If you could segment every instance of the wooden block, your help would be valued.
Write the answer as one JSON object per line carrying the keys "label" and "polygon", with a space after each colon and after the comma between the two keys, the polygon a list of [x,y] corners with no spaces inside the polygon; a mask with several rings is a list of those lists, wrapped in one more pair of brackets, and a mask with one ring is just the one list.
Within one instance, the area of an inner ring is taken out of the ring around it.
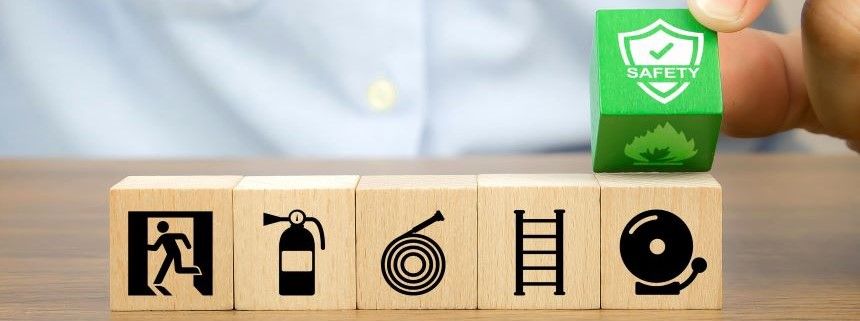
{"label": "wooden block", "polygon": [[600,307],[600,189],[593,174],[536,174],[514,175],[478,175],[478,289],[478,308],[483,309],[596,309]]}
{"label": "wooden block", "polygon": [[109,241],[110,245],[110,310],[228,310],[233,308],[233,256],[232,191],[241,176],[187,176],[163,177],[127,177],[110,189]]}
{"label": "wooden block", "polygon": [[680,173],[676,174],[598,174],[597,178],[601,187],[601,232],[602,308],[611,309],[718,309],[722,307],[722,201],[720,184],[707,173]]}
{"label": "wooden block", "polygon": [[356,247],[358,294],[358,309],[475,309],[477,301],[477,199],[477,176],[362,176],[356,194]]}
{"label": "wooden block", "polygon": [[595,36],[591,69],[592,148],[594,172],[706,171],[711,168],[722,117],[722,100],[717,39],[716,33],[699,24],[687,9],[671,9],[649,10],[636,9],[632,10],[598,10],[596,15]]}
{"label": "wooden block", "polygon": [[355,309],[355,190],[359,176],[292,176],[288,177],[245,177],[234,190],[235,254],[235,305],[237,310],[292,310]]}

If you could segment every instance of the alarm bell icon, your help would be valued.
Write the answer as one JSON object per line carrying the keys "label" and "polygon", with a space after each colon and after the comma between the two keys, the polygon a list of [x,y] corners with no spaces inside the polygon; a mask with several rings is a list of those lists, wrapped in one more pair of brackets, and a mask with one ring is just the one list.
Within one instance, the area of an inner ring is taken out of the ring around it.
{"label": "alarm bell icon", "polygon": [[[630,272],[639,279],[649,283],[635,282],[635,293],[639,295],[677,295],[694,281],[697,275],[707,270],[707,261],[699,256],[691,260],[693,252],[693,241],[691,232],[682,219],[670,212],[658,209],[654,209],[640,213],[628,222],[622,233],[620,243],[620,250],[623,263]],[[689,263],[693,271],[684,282],[669,282],[682,274]]]}

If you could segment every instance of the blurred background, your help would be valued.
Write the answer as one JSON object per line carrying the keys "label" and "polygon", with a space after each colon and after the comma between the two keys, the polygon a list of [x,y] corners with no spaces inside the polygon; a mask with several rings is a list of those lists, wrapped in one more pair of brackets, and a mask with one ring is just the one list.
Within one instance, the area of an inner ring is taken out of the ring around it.
{"label": "blurred background", "polygon": [[[0,157],[149,158],[220,157],[266,157],[397,158],[588,151],[590,138],[588,76],[594,12],[597,8],[686,7],[685,1],[458,1],[452,0],[346,1],[203,0],[47,1],[0,1]],[[719,152],[849,153],[840,140],[793,130],[769,138],[744,140],[721,137]],[[755,26],[780,33],[798,27],[802,1],[775,1]]]}

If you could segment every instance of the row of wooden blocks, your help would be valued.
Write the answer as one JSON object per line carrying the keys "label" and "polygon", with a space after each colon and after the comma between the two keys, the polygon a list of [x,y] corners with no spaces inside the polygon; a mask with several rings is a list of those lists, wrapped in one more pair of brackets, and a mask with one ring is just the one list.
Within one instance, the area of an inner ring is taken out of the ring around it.
{"label": "row of wooden blocks", "polygon": [[708,173],[630,174],[509,174],[414,176],[300,176],[258,177],[222,176],[128,177],[110,189],[110,310],[233,310],[406,309],[713,309],[722,308],[722,203],[720,186]]}

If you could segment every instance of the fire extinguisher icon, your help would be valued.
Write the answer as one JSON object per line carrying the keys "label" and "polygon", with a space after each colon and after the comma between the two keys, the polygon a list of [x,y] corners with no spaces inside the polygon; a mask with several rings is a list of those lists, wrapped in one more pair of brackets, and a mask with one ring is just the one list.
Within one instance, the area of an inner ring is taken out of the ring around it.
{"label": "fire extinguisher icon", "polygon": [[319,231],[321,251],[325,249],[325,241],[323,229],[317,218],[309,217],[300,209],[295,209],[285,217],[264,213],[263,222],[264,226],[280,222],[289,221],[290,225],[281,235],[279,243],[279,262],[278,266],[279,274],[279,295],[315,295],[315,243],[313,235],[304,226],[305,220],[314,223]]}

